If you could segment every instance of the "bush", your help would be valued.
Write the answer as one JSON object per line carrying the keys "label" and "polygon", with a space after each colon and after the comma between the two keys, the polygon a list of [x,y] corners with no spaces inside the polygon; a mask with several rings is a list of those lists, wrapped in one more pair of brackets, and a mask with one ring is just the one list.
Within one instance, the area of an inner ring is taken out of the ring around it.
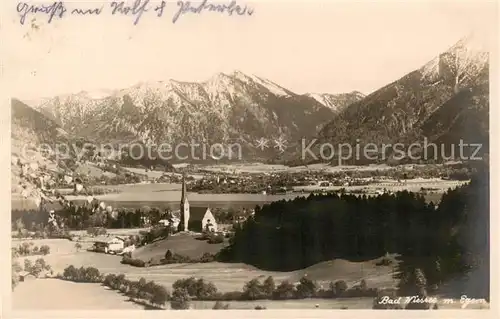
{"label": "bush", "polygon": [[39,250],[41,254],[46,255],[50,253],[50,247],[47,245],[42,245]]}
{"label": "bush", "polygon": [[346,282],[342,280],[339,280],[334,283],[335,290],[336,292],[336,296],[342,296],[348,288],[348,286]]}
{"label": "bush", "polygon": [[165,260],[169,261],[172,260],[173,256],[173,252],[172,254],[171,250],[167,250],[167,252],[165,254]]}
{"label": "bush", "polygon": [[216,301],[216,302],[212,308],[214,310],[225,310],[229,309],[229,304],[225,304],[220,301]]}
{"label": "bush", "polygon": [[43,271],[47,271],[51,270],[51,269],[50,265],[47,264],[43,258],[38,258],[35,262],[30,271],[34,276],[38,277]]}
{"label": "bush", "polygon": [[148,300],[154,305],[164,306],[168,300],[169,298],[169,294],[167,290],[164,286],[158,285],[154,285],[152,288],[151,294],[151,298]]}
{"label": "bush", "polygon": [[31,260],[27,259],[25,259],[24,262],[24,271],[31,272],[31,270],[33,266],[33,264]]}
{"label": "bush", "polygon": [[199,262],[202,263],[214,262],[216,259],[215,255],[211,254],[207,252],[208,253],[204,253],[200,259]]}
{"label": "bush", "polygon": [[189,297],[194,298],[200,300],[213,300],[219,297],[216,286],[210,282],[205,282],[203,278],[197,279],[193,277],[184,279],[180,279],[175,282],[172,287],[177,290],[182,289],[186,291]]}
{"label": "bush", "polygon": [[116,276],[113,274],[108,274],[104,277],[103,281],[103,285],[107,286],[108,287],[112,288],[112,286],[115,281]]}
{"label": "bush", "polygon": [[190,307],[190,300],[188,292],[184,289],[180,288],[181,289],[175,289],[172,294],[171,301],[170,300],[171,309],[178,310],[185,309],[189,309]]}
{"label": "bush", "polygon": [[224,241],[224,236],[222,235],[214,234],[216,235],[211,235],[208,240],[208,243],[211,244],[216,244],[223,243]]}
{"label": "bush", "polygon": [[146,267],[146,262],[140,259],[134,259],[124,255],[121,261],[122,264],[128,264],[132,266],[139,267]]}
{"label": "bush", "polygon": [[147,266],[156,266],[161,265],[163,264],[162,260],[164,259],[160,259],[156,257],[149,259],[149,262],[147,262]]}
{"label": "bush", "polygon": [[297,298],[310,298],[315,296],[317,288],[315,283],[311,280],[305,276],[301,278],[299,283],[296,288],[296,292]]}
{"label": "bush", "polygon": [[243,289],[243,296],[241,296],[247,300],[253,300],[266,299],[267,297],[265,292],[263,288],[258,279],[253,279],[248,282],[245,285]]}
{"label": "bush", "polygon": [[12,272],[19,272],[23,270],[22,266],[20,265],[18,261],[14,261],[13,259],[12,264]]}
{"label": "bush", "polygon": [[264,282],[262,286],[262,290],[268,299],[271,299],[273,296],[274,292],[276,288],[274,280],[275,279],[271,276],[269,276]]}
{"label": "bush", "polygon": [[295,286],[291,283],[285,280],[280,283],[276,288],[273,294],[273,298],[275,299],[282,300],[293,299],[296,293]]}
{"label": "bush", "polygon": [[201,257],[197,258],[190,258],[190,257],[171,252],[172,251],[168,250],[165,255],[164,259],[160,260],[160,264],[166,264],[187,263],[203,263],[212,262],[216,260],[216,255],[208,253],[204,253]]}

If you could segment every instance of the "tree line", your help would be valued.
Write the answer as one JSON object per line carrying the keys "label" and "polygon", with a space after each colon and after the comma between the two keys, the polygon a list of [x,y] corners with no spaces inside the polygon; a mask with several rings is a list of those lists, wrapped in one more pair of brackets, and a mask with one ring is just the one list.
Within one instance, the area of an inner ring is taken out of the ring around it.
{"label": "tree line", "polygon": [[172,309],[189,309],[191,300],[206,301],[217,301],[213,309],[227,309],[228,305],[221,302],[223,301],[283,300],[313,298],[323,298],[327,299],[353,297],[376,297],[387,292],[373,288],[369,288],[366,281],[362,280],[359,284],[349,287],[345,281],[341,280],[330,282],[327,288],[323,288],[319,284],[305,276],[300,279],[298,283],[293,283],[287,280],[277,284],[272,276],[267,277],[263,282],[255,278],[244,284],[241,291],[220,292],[214,284],[203,279],[192,277],[179,279],[172,284],[172,293],[164,286],[144,278],[137,280],[128,280],[124,274],[103,274],[93,267],[83,267],[77,268],[71,265],[64,269],[63,274],[59,275],[60,279],[78,282],[100,283],[129,297],[131,300],[162,309],[169,301]]}
{"label": "tree line", "polygon": [[[391,253],[400,255],[401,260],[397,274],[402,281],[401,288],[406,293],[413,292],[420,271],[427,279],[421,285],[428,287],[440,284],[446,280],[459,276],[472,269],[480,263],[485,267],[489,258],[488,238],[489,220],[489,180],[487,171],[480,171],[467,185],[445,192],[439,205],[427,203],[422,195],[405,191],[373,197],[340,194],[312,195],[288,201],[278,201],[256,208],[255,215],[237,227],[229,245],[218,256],[225,261],[247,263],[266,270],[289,271],[305,268],[319,262],[337,258],[360,261],[373,259]],[[406,281],[411,289],[403,289]],[[487,294],[487,288],[477,294]]]}

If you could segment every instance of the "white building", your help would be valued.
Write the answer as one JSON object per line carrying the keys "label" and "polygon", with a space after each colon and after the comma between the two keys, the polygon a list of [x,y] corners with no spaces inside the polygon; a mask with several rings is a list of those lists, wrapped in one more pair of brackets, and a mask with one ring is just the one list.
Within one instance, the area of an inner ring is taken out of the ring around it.
{"label": "white building", "polygon": [[124,249],[125,244],[125,240],[121,237],[115,236],[117,237],[99,237],[94,240],[94,250],[106,253],[115,252],[113,253],[120,252]]}

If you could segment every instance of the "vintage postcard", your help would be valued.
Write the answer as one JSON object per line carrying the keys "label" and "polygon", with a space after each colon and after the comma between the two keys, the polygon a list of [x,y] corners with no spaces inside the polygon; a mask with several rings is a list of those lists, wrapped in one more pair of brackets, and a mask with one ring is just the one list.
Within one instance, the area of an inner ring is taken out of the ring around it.
{"label": "vintage postcard", "polygon": [[274,311],[289,311],[287,317],[335,317],[340,310],[370,309],[383,318],[393,310],[448,310],[488,317],[498,309],[493,298],[493,225],[490,221],[490,156],[495,139],[490,137],[490,106],[496,93],[497,1],[245,1],[241,0],[9,1],[5,5],[3,74],[10,104],[2,134],[9,150],[2,187],[10,190],[10,229],[6,230],[5,255],[10,251],[11,275],[4,310],[6,317],[42,315],[65,310],[71,318],[79,311],[100,311],[100,317],[115,311],[142,316],[154,310],[194,315],[195,310],[230,310],[211,315],[279,316]]}

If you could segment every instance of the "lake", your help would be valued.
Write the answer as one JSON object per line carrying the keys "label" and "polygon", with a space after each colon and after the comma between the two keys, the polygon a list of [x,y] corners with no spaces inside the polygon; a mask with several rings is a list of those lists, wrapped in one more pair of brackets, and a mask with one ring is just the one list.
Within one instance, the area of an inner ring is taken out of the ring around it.
{"label": "lake", "polygon": [[[136,184],[109,186],[99,186],[99,188],[117,189],[122,192],[95,196],[97,198],[114,207],[121,208],[138,208],[146,206],[152,207],[178,209],[181,196],[181,184],[159,183],[153,184]],[[208,206],[214,208],[233,209],[248,208],[253,208],[257,205],[261,205],[275,201],[292,199],[299,196],[308,196],[309,194],[305,192],[303,193],[292,193],[280,195],[246,194],[208,194],[188,193],[188,198],[191,206]],[[35,208],[34,203],[30,200],[25,200],[18,197],[12,197],[12,209],[22,209]],[[85,201],[85,196],[67,196],[67,199],[72,200],[77,203]]]}
{"label": "lake", "polygon": [[[146,206],[162,209],[178,209],[181,196],[181,184],[163,183],[154,183],[150,184],[134,184],[103,186],[96,186],[96,188],[115,189],[121,192],[95,196],[113,207],[134,209]],[[210,194],[188,193],[189,202],[193,206],[207,206],[213,208],[231,209],[253,208],[257,205],[263,205],[274,201],[285,200],[290,200],[300,196],[307,197],[309,189],[303,192],[297,191],[292,193],[276,195],[278,194],[269,195],[245,193],[237,194]],[[30,199],[24,199],[19,196],[12,195],[11,204],[13,209],[36,209],[34,202]],[[424,195],[427,201],[439,202],[444,188],[439,192]],[[77,203],[81,203],[86,200],[86,196],[67,196],[67,198]],[[442,182],[443,186],[448,187],[454,184],[448,182]],[[339,187],[330,187],[324,191],[333,191]]]}

